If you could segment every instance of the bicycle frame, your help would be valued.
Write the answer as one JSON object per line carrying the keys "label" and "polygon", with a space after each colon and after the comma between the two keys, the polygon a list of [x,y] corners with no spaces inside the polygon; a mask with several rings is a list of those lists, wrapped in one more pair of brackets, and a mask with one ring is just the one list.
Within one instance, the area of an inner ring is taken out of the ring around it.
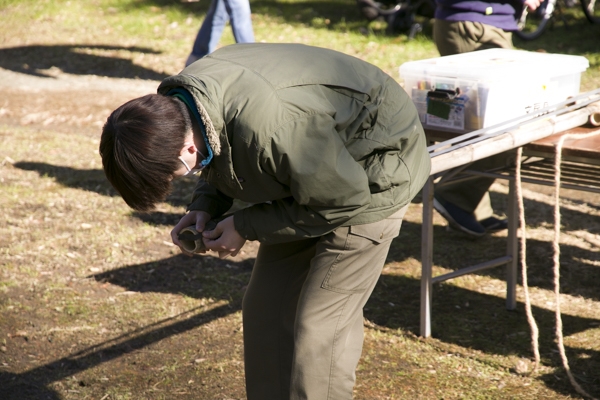
{"label": "bicycle frame", "polygon": [[[570,7],[575,5],[576,0],[572,0],[565,4],[565,0],[545,0],[536,11],[530,12],[525,6],[517,21],[519,30],[514,33],[523,40],[532,40],[538,38],[546,28],[550,20],[555,17],[557,13],[560,13],[562,7]],[[600,24],[600,9],[596,7],[597,0],[579,0],[582,9],[589,23]],[[600,8],[600,3],[597,4]]]}
{"label": "bicycle frame", "polygon": [[[557,6],[558,0],[545,0],[539,7],[539,8],[531,13],[525,5],[517,24],[519,29],[515,34],[525,40],[532,40],[537,38],[542,34],[551,18],[552,18]],[[527,27],[533,24],[533,28],[530,32]]]}

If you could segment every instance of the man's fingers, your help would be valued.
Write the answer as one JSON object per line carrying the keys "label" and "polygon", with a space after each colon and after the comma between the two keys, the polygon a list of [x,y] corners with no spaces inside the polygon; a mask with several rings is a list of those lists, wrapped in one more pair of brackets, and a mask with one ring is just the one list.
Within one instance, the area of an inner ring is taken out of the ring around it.
{"label": "man's fingers", "polygon": [[225,251],[221,251],[219,252],[218,252],[220,260],[221,259],[223,259],[229,256],[230,254],[229,252]]}
{"label": "man's fingers", "polygon": [[[219,222],[214,229],[202,232],[204,244],[208,250],[217,252],[220,258],[224,258],[230,255],[236,255],[243,245],[245,241],[235,230],[232,215]],[[207,230],[213,227],[211,225]]]}
{"label": "man's fingers", "polygon": [[204,238],[212,240],[215,240],[219,238],[222,234],[222,230],[217,227],[213,230],[207,231],[205,231],[202,233]]}
{"label": "man's fingers", "polygon": [[210,215],[208,213],[200,211],[191,211],[191,212],[183,216],[180,220],[174,227],[170,233],[171,234],[172,242],[180,248],[183,254],[185,254],[189,256],[193,256],[195,254],[189,252],[184,249],[181,242],[178,237],[181,230],[195,224],[197,230],[200,232],[205,228],[206,221],[210,219]]}
{"label": "man's fingers", "polygon": [[180,247],[181,247],[181,244],[178,238],[178,234],[179,230],[175,229],[174,228],[171,232],[171,234],[172,242],[176,245]]}
{"label": "man's fingers", "polygon": [[201,220],[196,222],[196,228],[195,226],[196,231],[201,232],[203,232],[205,228],[205,222]]}

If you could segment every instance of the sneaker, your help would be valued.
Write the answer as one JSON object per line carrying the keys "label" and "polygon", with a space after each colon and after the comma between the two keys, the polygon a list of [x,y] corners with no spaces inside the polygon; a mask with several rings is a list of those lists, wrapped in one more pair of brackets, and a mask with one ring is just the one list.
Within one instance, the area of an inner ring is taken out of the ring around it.
{"label": "sneaker", "polygon": [[486,233],[486,230],[482,224],[478,222],[473,214],[463,210],[454,204],[434,198],[433,205],[434,209],[440,213],[448,222],[451,227],[473,236],[480,237]]}
{"label": "sneaker", "polygon": [[508,219],[506,218],[500,219],[493,216],[480,221],[479,222],[484,228],[487,232],[493,233],[508,229]]}

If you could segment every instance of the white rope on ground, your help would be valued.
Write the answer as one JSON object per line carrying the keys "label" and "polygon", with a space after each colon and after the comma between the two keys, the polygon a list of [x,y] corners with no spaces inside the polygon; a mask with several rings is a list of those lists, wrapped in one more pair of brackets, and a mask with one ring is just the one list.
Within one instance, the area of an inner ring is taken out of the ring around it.
{"label": "white rope on ground", "polygon": [[578,393],[589,398],[596,400],[582,388],[575,379],[570,369],[569,364],[564,345],[563,336],[563,327],[560,308],[560,243],[559,245],[561,220],[559,198],[561,179],[561,168],[562,148],[566,139],[583,139],[600,134],[600,129],[592,132],[584,134],[569,134],[563,135],[555,146],[555,167],[554,210],[554,236],[553,245],[554,283],[555,301],[556,305],[555,312],[556,320],[555,333],[557,341],[557,345],[562,362],[570,382]]}
{"label": "white rope on ground", "polygon": [[[557,341],[557,345],[562,362],[570,382],[577,392],[583,396],[593,400],[597,400],[583,389],[575,379],[570,369],[564,345],[563,334],[563,327],[560,306],[560,228],[561,220],[559,199],[561,180],[562,147],[566,139],[580,140],[600,134],[600,129],[586,134],[564,134],[555,146],[555,163],[554,168],[555,172],[554,195],[554,229],[553,252],[554,288],[556,306],[555,313],[556,322],[555,329],[555,334]],[[526,312],[531,331],[532,348],[534,353],[534,365],[532,373],[536,370],[540,363],[539,346],[539,330],[532,313],[527,280],[526,249],[526,235],[521,176],[521,163],[522,149],[520,146],[517,151],[515,176],[521,234],[520,240],[521,246],[521,257],[524,295]]]}
{"label": "white rope on ground", "polygon": [[526,256],[526,229],[524,209],[524,202],[522,193],[521,174],[522,147],[517,148],[515,177],[516,183],[515,187],[518,203],[520,235],[520,260],[522,267],[522,285],[524,290],[525,308],[527,319],[531,332],[531,342],[534,355],[534,365],[531,373],[533,374],[537,369],[540,363],[539,342],[539,330],[532,312],[528,283]]}

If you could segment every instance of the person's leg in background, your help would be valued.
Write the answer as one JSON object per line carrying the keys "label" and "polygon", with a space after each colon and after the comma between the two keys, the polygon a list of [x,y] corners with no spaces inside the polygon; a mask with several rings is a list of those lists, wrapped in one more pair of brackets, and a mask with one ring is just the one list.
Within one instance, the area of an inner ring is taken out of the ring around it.
{"label": "person's leg in background", "polygon": [[206,55],[211,53],[216,49],[226,24],[230,20],[236,43],[247,43],[254,42],[254,35],[252,26],[250,5],[248,0],[212,0],[211,4],[204,20],[195,40],[192,51],[187,60],[185,65],[187,66]]}
{"label": "person's leg in background", "polygon": [[[458,229],[473,236],[480,236],[488,232],[506,229],[506,221],[495,217],[490,198],[489,189],[494,182],[494,178],[475,176],[463,181],[435,186],[434,193],[434,207],[448,222],[453,228]],[[473,163],[468,169],[482,171],[497,169],[510,165],[512,159],[509,153],[502,153]]]}
{"label": "person's leg in background", "polygon": [[251,17],[251,12],[250,5],[248,0],[224,0],[229,15],[233,33],[236,43],[251,43],[255,41]]}
{"label": "person's leg in background", "polygon": [[223,30],[229,19],[224,0],[212,0],[205,18],[197,35],[191,53],[186,61],[186,66],[214,51],[222,35]]}
{"label": "person's leg in background", "polygon": [[339,228],[315,241],[304,241],[277,245],[261,246],[244,300],[244,340],[247,395],[249,400],[271,399],[276,400],[298,399],[339,400],[351,399],[355,378],[355,370],[361,355],[363,339],[363,308],[377,282],[391,243],[398,234],[406,207],[390,217],[378,223]]}
{"label": "person's leg in background", "polygon": [[[468,180],[448,185],[436,186],[435,191],[434,207],[449,223],[453,227],[474,236],[481,236],[490,231],[506,229],[506,221],[493,216],[494,212],[489,193],[490,186],[494,183],[495,178],[475,177]],[[439,52],[443,56],[463,53],[493,48],[513,48],[511,33],[495,27],[478,22],[462,21],[448,21],[436,19],[434,23],[433,37]],[[499,155],[474,163],[469,169],[484,170],[505,165],[507,161],[507,155]]]}

